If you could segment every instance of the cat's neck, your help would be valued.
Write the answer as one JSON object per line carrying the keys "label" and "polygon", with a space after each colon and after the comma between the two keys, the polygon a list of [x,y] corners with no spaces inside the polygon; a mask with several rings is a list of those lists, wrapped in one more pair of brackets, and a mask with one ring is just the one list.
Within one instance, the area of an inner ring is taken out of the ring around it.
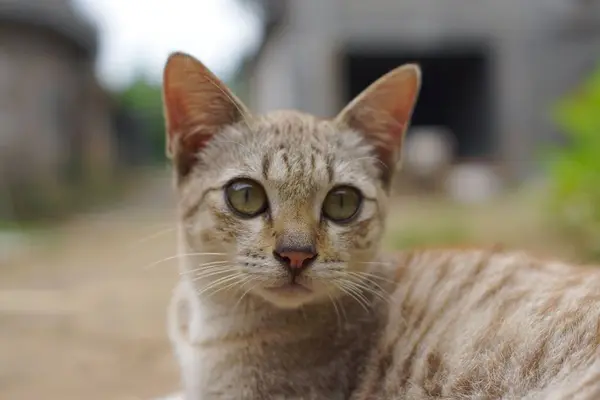
{"label": "cat's neck", "polygon": [[[302,371],[307,380],[299,383],[298,392],[311,393],[310,398],[334,398],[342,393],[345,399],[358,381],[358,373],[381,329],[386,308],[376,304],[374,299],[364,307],[351,297],[337,298],[335,303],[329,302],[306,305],[297,309],[281,309],[253,295],[247,295],[241,301],[232,296],[200,297],[188,278],[183,278],[174,298],[174,305],[180,299],[190,307],[187,316],[190,320],[182,330],[177,320],[177,313],[171,310],[170,335],[183,368],[186,391],[189,398],[205,398],[210,390],[215,391],[230,387],[232,381],[236,381],[236,391],[248,390],[247,382],[262,382],[260,388],[253,387],[255,398],[289,398],[289,376],[274,373],[275,378],[266,380],[264,371]],[[311,383],[320,379],[332,384],[326,388],[314,388]]]}

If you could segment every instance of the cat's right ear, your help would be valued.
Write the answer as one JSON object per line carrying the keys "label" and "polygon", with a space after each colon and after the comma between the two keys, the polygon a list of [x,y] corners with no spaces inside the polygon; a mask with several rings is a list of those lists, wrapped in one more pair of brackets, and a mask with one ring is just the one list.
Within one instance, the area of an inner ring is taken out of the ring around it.
{"label": "cat's right ear", "polygon": [[206,145],[212,137],[226,127],[243,120],[248,113],[244,106],[227,87],[224,83],[199,61],[192,56],[182,53],[173,53],[169,57],[165,66],[163,76],[163,106],[166,123],[167,141],[167,156],[172,159],[180,180],[188,175],[197,161],[198,154]]}

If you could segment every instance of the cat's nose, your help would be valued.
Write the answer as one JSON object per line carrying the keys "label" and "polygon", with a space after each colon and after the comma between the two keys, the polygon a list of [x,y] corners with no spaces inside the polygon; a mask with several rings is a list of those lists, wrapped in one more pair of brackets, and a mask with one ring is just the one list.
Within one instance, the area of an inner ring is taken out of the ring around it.
{"label": "cat's nose", "polygon": [[298,275],[312,264],[316,260],[317,256],[316,250],[312,247],[293,248],[291,247],[276,248],[272,255],[294,276]]}

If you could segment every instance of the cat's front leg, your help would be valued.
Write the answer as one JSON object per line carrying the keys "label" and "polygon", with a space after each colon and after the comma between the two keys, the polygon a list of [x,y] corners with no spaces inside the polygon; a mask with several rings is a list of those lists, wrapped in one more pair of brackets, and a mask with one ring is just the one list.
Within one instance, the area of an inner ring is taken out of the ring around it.
{"label": "cat's front leg", "polygon": [[199,315],[198,310],[197,298],[194,295],[193,287],[187,281],[183,280],[177,286],[172,297],[168,312],[168,328],[169,338],[172,344],[180,369],[183,391],[176,400],[202,400],[201,391],[205,384],[206,379],[202,379],[207,376],[203,359],[200,349],[193,345],[193,334],[198,328],[197,324],[200,322],[195,319]]}

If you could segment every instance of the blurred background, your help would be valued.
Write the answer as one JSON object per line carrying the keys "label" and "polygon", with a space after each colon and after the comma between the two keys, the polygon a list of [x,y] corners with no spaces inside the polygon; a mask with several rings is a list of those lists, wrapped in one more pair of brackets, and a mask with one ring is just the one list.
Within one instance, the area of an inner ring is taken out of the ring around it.
{"label": "blurred background", "polygon": [[164,128],[160,92],[162,68],[170,51],[181,50],[200,58],[255,112],[292,108],[330,117],[379,76],[403,63],[419,62],[425,80],[405,146],[403,168],[394,186],[394,205],[385,244],[390,249],[427,245],[499,244],[578,262],[600,261],[600,2],[592,0],[479,0],[295,0],[0,0],[0,398],[13,400],[146,399],[169,393],[178,387],[178,374],[166,337],[165,320],[167,301],[177,276],[175,265],[174,198],[164,151]]}

